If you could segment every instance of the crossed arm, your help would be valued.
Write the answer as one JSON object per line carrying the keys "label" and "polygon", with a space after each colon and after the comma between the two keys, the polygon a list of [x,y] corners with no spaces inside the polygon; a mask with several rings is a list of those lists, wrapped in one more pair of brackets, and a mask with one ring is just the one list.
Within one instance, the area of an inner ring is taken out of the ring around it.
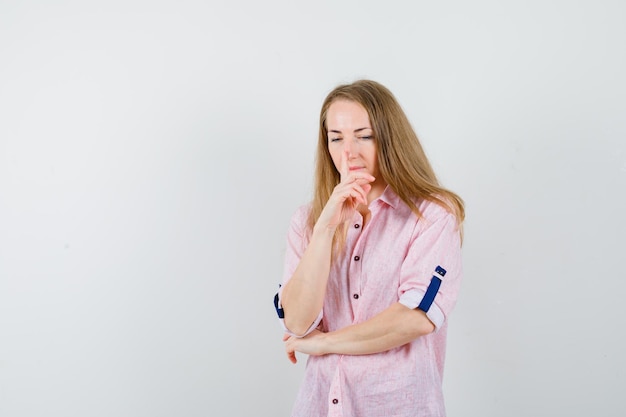
{"label": "crossed arm", "polygon": [[295,336],[285,335],[283,339],[288,357],[292,362],[296,363],[295,351],[311,355],[338,354],[359,355],[383,352],[408,343],[419,337],[430,333],[435,329],[434,325],[422,310],[409,308],[398,302],[393,304],[367,321],[345,327],[336,331],[325,333],[315,330],[303,337],[322,309],[330,267],[330,253],[333,233],[323,228],[315,228],[308,246],[300,260],[299,264],[291,279],[284,285],[282,296],[282,305],[285,312],[285,325]]}
{"label": "crossed arm", "polygon": [[286,335],[283,339],[288,357],[291,362],[296,363],[296,352],[312,355],[338,354],[355,355],[360,355],[376,353],[386,351],[405,344],[421,336],[431,333],[435,327],[423,311],[417,309],[413,310],[399,303],[395,303],[383,311],[365,322],[345,327],[333,332],[324,333],[316,330],[302,338]]}

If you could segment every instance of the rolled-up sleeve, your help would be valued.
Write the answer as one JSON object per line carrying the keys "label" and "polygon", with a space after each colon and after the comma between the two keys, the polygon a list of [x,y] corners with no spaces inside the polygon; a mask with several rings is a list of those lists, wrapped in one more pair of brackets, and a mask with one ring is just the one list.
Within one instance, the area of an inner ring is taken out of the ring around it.
{"label": "rolled-up sleeve", "polygon": [[[306,226],[309,208],[306,206],[302,206],[296,211],[292,217],[287,235],[282,283],[275,298],[275,305],[280,323],[284,331],[293,336],[297,336],[285,326],[281,300],[283,286],[290,280],[294,273],[306,248],[307,243],[306,230]],[[297,337],[302,337],[311,332],[320,324],[323,316],[323,310],[321,310],[316,319],[305,333],[305,334]]]}
{"label": "rolled-up sleeve", "polygon": [[[428,297],[434,297],[426,312],[428,317],[438,330],[444,323],[447,317],[455,306],[462,276],[462,263],[460,233],[457,222],[456,217],[435,204],[431,204],[416,225],[406,257],[402,265],[398,295],[400,303],[412,309],[418,308],[428,292]],[[438,267],[445,272],[443,276],[435,272]]]}

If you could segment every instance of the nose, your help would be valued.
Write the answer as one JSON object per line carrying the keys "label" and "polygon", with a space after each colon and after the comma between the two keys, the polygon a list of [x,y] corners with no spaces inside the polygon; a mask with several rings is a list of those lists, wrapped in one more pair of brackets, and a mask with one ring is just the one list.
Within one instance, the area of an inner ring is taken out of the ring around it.
{"label": "nose", "polygon": [[355,157],[358,153],[358,145],[357,141],[353,138],[347,138],[344,142],[344,151],[346,151],[347,152],[349,157]]}

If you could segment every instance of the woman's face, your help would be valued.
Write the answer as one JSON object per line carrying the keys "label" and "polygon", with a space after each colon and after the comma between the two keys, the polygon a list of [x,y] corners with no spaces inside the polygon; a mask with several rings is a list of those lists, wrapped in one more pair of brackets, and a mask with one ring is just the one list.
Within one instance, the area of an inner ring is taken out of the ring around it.
{"label": "woman's face", "polygon": [[364,107],[354,101],[338,100],[332,103],[327,111],[326,124],[328,135],[328,148],[336,169],[341,173],[342,158],[346,158],[349,171],[363,170],[375,177],[376,181],[372,185],[372,193],[379,195],[384,189],[384,183],[379,173],[378,166],[376,145],[368,114]]}

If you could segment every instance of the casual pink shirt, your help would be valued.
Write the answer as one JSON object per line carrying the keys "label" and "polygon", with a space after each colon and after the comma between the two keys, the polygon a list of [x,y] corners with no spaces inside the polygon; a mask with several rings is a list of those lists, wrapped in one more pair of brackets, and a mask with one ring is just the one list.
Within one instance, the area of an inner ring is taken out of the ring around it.
{"label": "casual pink shirt", "polygon": [[[369,319],[398,301],[411,309],[417,308],[425,294],[435,270],[439,265],[447,271],[427,315],[437,328],[434,332],[402,346],[382,353],[366,355],[339,355],[309,356],[303,382],[294,406],[292,416],[299,417],[334,416],[351,417],[417,417],[445,416],[442,383],[446,342],[447,318],[455,304],[462,275],[460,238],[455,217],[437,204],[422,201],[418,206],[424,216],[420,220],[388,186],[383,194],[370,204],[371,218],[364,228],[361,214],[357,212],[348,231],[345,256],[335,261],[331,267],[323,309],[309,331],[317,327],[324,332],[331,332]],[[294,272],[307,245],[306,223],[309,206],[302,206],[293,216],[288,234],[283,283],[287,282]]]}

